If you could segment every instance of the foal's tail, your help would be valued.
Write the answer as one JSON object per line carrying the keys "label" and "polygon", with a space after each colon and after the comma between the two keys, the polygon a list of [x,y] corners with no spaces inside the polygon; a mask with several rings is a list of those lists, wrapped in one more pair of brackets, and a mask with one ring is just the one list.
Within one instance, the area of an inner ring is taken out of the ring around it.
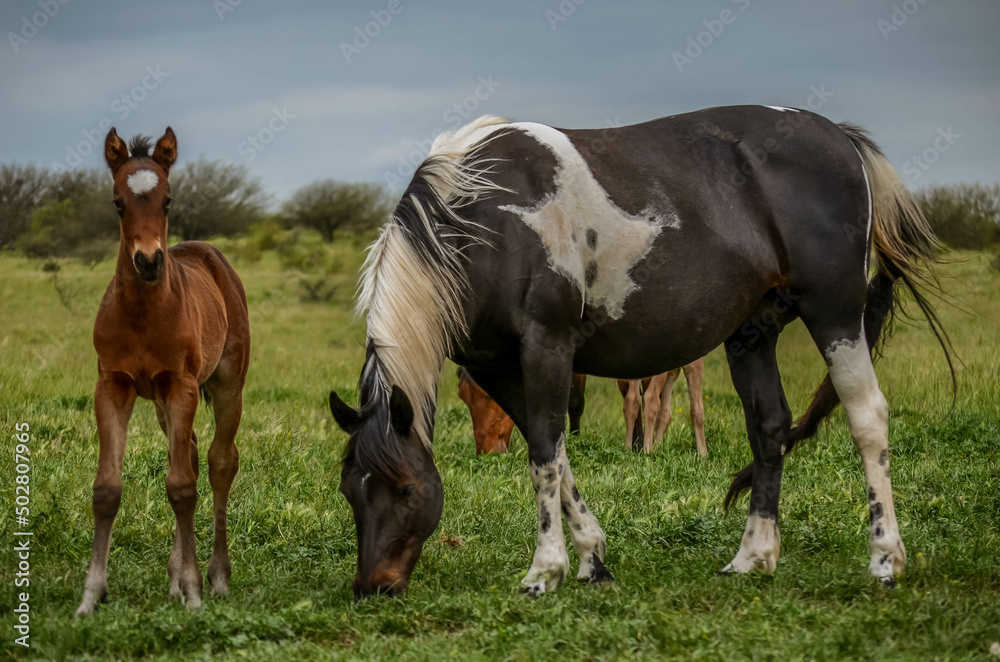
{"label": "foal's tail", "polygon": [[[872,203],[872,244],[878,260],[878,271],[869,282],[863,324],[868,345],[874,359],[881,356],[883,346],[891,335],[894,317],[900,306],[895,289],[901,284],[908,290],[930,326],[944,352],[952,378],[953,396],[957,389],[952,357],[953,351],[950,341],[933,307],[920,288],[941,292],[932,268],[938,261],[939,242],[909,191],[880,149],[863,129],[847,123],[840,123],[840,127],[860,154],[868,178]],[[841,402],[827,373],[802,417],[792,426],[785,449],[786,454],[798,443],[815,435],[821,423]],[[753,467],[752,462],[735,474],[724,501],[727,509],[752,485]]]}

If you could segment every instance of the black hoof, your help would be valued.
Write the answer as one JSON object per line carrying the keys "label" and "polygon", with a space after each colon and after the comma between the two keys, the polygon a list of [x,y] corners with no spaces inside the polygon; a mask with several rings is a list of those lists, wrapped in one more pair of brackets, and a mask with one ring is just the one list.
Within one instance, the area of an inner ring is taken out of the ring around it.
{"label": "black hoof", "polygon": [[587,581],[592,584],[606,584],[613,583],[615,580],[613,575],[605,566],[600,558],[594,555],[592,559],[592,564],[593,568]]}
{"label": "black hoof", "polygon": [[887,589],[894,589],[896,586],[895,578],[891,577],[883,577],[879,579],[879,584]]}

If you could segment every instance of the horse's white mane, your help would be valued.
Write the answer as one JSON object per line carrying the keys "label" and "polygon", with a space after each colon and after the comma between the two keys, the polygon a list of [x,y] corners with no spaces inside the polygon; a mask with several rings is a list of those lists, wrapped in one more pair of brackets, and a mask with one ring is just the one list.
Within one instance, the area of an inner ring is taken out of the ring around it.
{"label": "horse's white mane", "polygon": [[392,386],[399,386],[414,406],[414,428],[429,451],[432,446],[432,424],[437,385],[443,361],[455,342],[468,333],[461,303],[468,286],[459,242],[444,242],[444,237],[481,241],[478,225],[458,215],[462,206],[484,195],[504,189],[488,179],[491,162],[476,153],[508,120],[494,116],[484,116],[458,129],[438,136],[392,215],[370,248],[359,279],[357,315],[367,314],[367,337],[373,349],[361,376],[362,385],[371,388],[373,397],[388,399]]}

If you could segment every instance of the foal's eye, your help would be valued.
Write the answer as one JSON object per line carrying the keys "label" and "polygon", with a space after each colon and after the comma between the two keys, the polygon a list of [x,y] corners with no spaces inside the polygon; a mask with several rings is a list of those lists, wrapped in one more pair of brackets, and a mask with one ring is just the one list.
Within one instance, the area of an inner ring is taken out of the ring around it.
{"label": "foal's eye", "polygon": [[172,199],[173,198],[168,196],[164,201],[163,205],[164,211],[168,211],[170,207]]}
{"label": "foal's eye", "polygon": [[113,201],[116,210],[119,214],[123,213],[124,209],[124,204],[121,199],[115,198]]}
{"label": "foal's eye", "polygon": [[407,499],[411,497],[414,493],[415,489],[415,485],[408,485],[401,490],[400,494],[403,499]]}

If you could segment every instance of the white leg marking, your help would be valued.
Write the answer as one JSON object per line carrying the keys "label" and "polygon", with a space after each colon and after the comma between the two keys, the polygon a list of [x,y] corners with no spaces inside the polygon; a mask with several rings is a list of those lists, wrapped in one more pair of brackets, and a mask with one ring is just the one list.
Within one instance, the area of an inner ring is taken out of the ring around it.
{"label": "white leg marking", "polygon": [[748,573],[755,570],[762,570],[771,575],[775,570],[780,551],[780,533],[775,519],[764,518],[757,514],[751,514],[748,518],[746,527],[738,553],[731,562],[720,572],[724,573]]}
{"label": "white leg marking", "polygon": [[571,538],[580,560],[579,571],[577,577],[595,582],[613,581],[613,576],[606,569],[603,563],[606,551],[606,537],[596,518],[586,505],[577,488],[563,447],[561,452],[564,469],[562,474],[560,492],[563,513],[570,531]]}
{"label": "white leg marking", "polygon": [[871,552],[870,572],[884,584],[891,585],[895,574],[902,574],[906,560],[906,552],[899,533],[894,507],[889,470],[888,435],[888,407],[878,383],[863,335],[853,342],[836,343],[825,351],[831,378],[847,414],[849,427],[857,449],[863,461],[867,484],[867,493],[871,518],[870,548]]}
{"label": "white leg marking", "polygon": [[530,466],[532,483],[535,490],[538,514],[538,541],[532,564],[522,582],[525,592],[534,597],[556,589],[561,585],[569,569],[569,559],[565,545],[562,527],[560,489],[562,477],[568,467],[565,454],[564,437],[557,444],[555,459],[547,464]]}

